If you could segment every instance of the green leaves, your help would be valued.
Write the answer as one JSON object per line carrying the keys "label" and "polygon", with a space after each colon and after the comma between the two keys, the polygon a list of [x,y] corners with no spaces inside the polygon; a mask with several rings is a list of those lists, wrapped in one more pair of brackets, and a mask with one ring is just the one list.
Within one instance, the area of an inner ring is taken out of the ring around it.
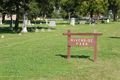
{"label": "green leaves", "polygon": [[40,12],[39,8],[38,7],[38,3],[34,1],[32,2],[28,5],[29,9],[28,13],[36,19],[38,16]]}

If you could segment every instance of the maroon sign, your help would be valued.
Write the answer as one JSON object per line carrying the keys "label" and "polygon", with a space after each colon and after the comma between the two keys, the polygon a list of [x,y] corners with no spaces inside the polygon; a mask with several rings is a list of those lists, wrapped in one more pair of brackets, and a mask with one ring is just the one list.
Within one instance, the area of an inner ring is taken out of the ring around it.
{"label": "maroon sign", "polygon": [[95,46],[95,42],[94,38],[70,38],[68,42],[68,45],[71,46]]}
{"label": "maroon sign", "polygon": [[[73,46],[93,46],[94,48],[94,61],[97,61],[97,37],[98,35],[102,35],[102,33],[97,33],[96,34],[97,30],[95,30],[95,33],[70,33],[70,30],[68,30],[68,33],[63,33],[63,35],[68,35],[68,51],[67,58],[70,59],[70,47]],[[94,36],[94,38],[71,38],[71,35],[77,35],[90,36]]]}

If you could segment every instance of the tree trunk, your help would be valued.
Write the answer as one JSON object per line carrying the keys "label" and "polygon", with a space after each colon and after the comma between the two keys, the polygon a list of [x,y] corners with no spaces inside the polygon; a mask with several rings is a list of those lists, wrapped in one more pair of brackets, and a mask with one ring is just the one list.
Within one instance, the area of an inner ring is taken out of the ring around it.
{"label": "tree trunk", "polygon": [[3,14],[2,19],[5,20],[5,14]]}
{"label": "tree trunk", "polygon": [[13,20],[12,18],[12,14],[10,14],[11,20],[11,25]]}
{"label": "tree trunk", "polygon": [[117,10],[115,8],[114,13],[114,21],[117,21]]}
{"label": "tree trunk", "polygon": [[99,13],[97,13],[97,24],[99,24]]}
{"label": "tree trunk", "polygon": [[93,11],[90,11],[90,17],[92,20],[93,16]]}
{"label": "tree trunk", "polygon": [[43,22],[45,20],[46,16],[46,14],[44,14],[43,17]]}
{"label": "tree trunk", "polygon": [[19,3],[17,3],[16,6],[17,10],[16,8],[16,12],[17,16],[16,14],[16,20],[14,30],[18,31],[16,30],[18,30],[19,20]]}

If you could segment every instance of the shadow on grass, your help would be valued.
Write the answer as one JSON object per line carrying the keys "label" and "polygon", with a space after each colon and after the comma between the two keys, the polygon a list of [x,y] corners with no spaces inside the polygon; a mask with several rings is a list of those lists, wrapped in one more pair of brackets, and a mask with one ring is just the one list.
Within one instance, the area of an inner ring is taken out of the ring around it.
{"label": "shadow on grass", "polygon": [[[88,59],[93,62],[95,61],[91,59],[90,60],[90,56],[78,55],[71,55],[71,58],[83,58]],[[67,55],[58,54],[55,56],[60,56],[67,59]]]}
{"label": "shadow on grass", "polygon": [[120,39],[120,37],[108,37],[111,38]]}
{"label": "shadow on grass", "polygon": [[56,25],[70,25],[70,23],[56,23]]}
{"label": "shadow on grass", "polygon": [[[5,33],[9,33],[13,34],[20,33],[22,29],[23,28],[19,27],[19,31],[16,31],[10,30],[10,27],[2,27],[0,30],[0,34]],[[27,31],[30,32],[35,32],[35,27],[27,27]],[[42,29],[42,28],[47,29],[51,28],[49,29],[53,30],[57,28],[49,27],[41,27],[37,26],[37,29]],[[33,29],[33,31],[30,30]],[[14,27],[13,26],[13,28],[14,28]]]}
{"label": "shadow on grass", "polygon": [[49,28],[53,30],[57,28],[53,27],[41,27],[37,26],[38,29],[43,29],[41,28],[48,29],[49,29]]}
{"label": "shadow on grass", "polygon": [[[12,22],[11,20],[3,20],[2,23],[7,24],[11,24]],[[47,22],[38,20],[37,19],[36,24],[44,23],[45,24]],[[30,22],[34,24],[36,22],[34,20],[30,20],[32,21]],[[21,20],[19,20],[19,23],[23,23],[23,21]],[[14,23],[17,21],[13,20],[13,22]]]}
{"label": "shadow on grass", "polygon": [[[0,34],[4,33],[8,33],[15,34],[20,32],[18,31],[14,31],[10,30],[10,27],[2,27],[2,29],[0,29]],[[22,29],[20,28],[19,28],[20,30]]]}

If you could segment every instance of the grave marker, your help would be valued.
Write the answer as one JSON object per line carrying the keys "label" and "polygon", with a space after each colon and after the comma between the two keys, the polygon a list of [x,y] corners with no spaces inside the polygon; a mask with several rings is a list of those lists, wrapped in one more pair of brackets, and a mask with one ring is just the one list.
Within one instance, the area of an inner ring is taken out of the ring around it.
{"label": "grave marker", "polygon": [[50,21],[50,22],[49,26],[53,26],[52,27],[56,26],[55,23],[55,21]]}
{"label": "grave marker", "polygon": [[75,18],[71,18],[71,22],[70,25],[71,23],[74,27],[75,23]]}
{"label": "grave marker", "polygon": [[29,19],[28,22],[28,26],[31,26],[31,23]]}
{"label": "grave marker", "polygon": [[0,24],[2,24],[2,13],[0,11]]}
{"label": "grave marker", "polygon": [[44,28],[42,28],[41,31],[44,32]]}
{"label": "grave marker", "polygon": [[[102,35],[102,33],[97,33],[97,30],[93,31],[96,33],[71,33],[70,30],[70,28],[67,33],[63,33],[63,35],[67,35],[68,37],[68,49],[67,58],[70,59],[70,47],[73,46],[90,46],[94,47],[94,61],[97,61],[97,37],[98,35]],[[71,38],[71,35],[75,35],[88,36],[94,36],[94,38]]]}
{"label": "grave marker", "polygon": [[109,23],[109,19],[107,19],[107,23]]}
{"label": "grave marker", "polygon": [[51,32],[51,29],[49,27],[48,32]]}
{"label": "grave marker", "polygon": [[86,21],[80,21],[79,24],[85,24]]}
{"label": "grave marker", "polygon": [[4,38],[4,35],[2,35],[1,38]]}
{"label": "grave marker", "polygon": [[48,24],[47,19],[44,20],[46,20],[46,24]]}

